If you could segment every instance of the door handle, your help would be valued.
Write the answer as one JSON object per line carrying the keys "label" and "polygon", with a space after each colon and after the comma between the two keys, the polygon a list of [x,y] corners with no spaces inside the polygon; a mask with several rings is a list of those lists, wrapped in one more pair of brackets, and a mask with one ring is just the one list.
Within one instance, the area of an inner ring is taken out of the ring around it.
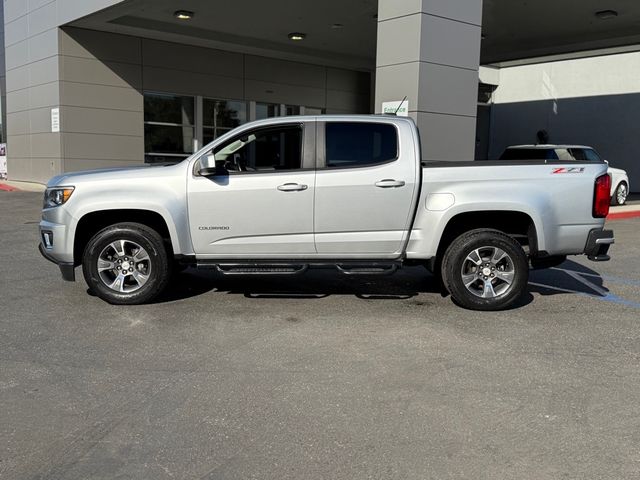
{"label": "door handle", "polygon": [[375,183],[375,186],[381,188],[397,188],[405,186],[405,181],[399,180],[389,179],[385,179]]}
{"label": "door handle", "polygon": [[280,191],[286,192],[299,191],[303,191],[307,189],[308,187],[307,185],[294,183],[287,183],[276,187]]}

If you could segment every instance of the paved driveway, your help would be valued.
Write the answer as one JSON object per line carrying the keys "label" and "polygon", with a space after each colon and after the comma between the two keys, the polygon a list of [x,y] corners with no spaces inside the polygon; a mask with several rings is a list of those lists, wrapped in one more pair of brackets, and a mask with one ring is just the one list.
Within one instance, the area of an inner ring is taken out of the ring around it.
{"label": "paved driveway", "polygon": [[579,258],[556,269],[532,274],[531,293],[520,308],[499,314],[464,311],[439,294],[430,276],[421,268],[406,269],[391,277],[352,279],[325,270],[294,278],[223,278],[213,273],[186,271],[176,279],[171,293],[156,304],[136,307],[113,307],[87,294],[85,282],[64,283],[55,268],[35,252],[41,195],[0,191],[0,479],[161,479],[184,478],[223,479],[546,479],[640,479],[640,219],[611,223],[618,236],[611,263],[595,264]]}

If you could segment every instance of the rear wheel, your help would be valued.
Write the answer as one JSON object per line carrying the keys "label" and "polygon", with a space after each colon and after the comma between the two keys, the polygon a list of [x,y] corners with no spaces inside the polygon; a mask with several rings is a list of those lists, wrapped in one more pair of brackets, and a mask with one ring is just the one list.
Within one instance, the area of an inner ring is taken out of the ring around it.
{"label": "rear wheel", "polygon": [[446,288],[458,304],[468,309],[489,311],[502,310],[513,306],[526,291],[529,272],[528,260],[520,244],[511,237],[497,230],[480,229],[467,232],[453,241],[444,254],[442,264],[442,277]]}
{"label": "rear wheel", "polygon": [[145,303],[156,297],[167,285],[170,274],[170,265],[162,238],[156,231],[142,224],[130,223],[120,223],[108,227],[97,233],[86,246],[83,257],[83,271],[85,279],[91,290],[102,299],[113,304],[131,305]]}
{"label": "rear wheel", "polygon": [[625,182],[621,182],[617,187],[612,197],[611,204],[615,206],[618,205],[625,205],[628,195],[628,187]]}

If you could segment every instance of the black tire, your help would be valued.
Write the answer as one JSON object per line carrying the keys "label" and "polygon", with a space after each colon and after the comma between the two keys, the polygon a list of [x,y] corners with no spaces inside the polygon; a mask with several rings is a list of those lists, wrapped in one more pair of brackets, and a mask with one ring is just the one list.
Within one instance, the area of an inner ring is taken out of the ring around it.
{"label": "black tire", "polygon": [[[497,230],[485,229],[468,231],[455,239],[446,250],[442,262],[442,277],[446,288],[456,303],[467,309],[485,311],[494,311],[508,309],[518,302],[526,292],[529,273],[529,266],[527,256],[518,242],[511,237]],[[494,264],[487,255],[491,252],[496,252],[500,250],[508,255]],[[475,278],[474,282],[466,285],[462,275],[469,282]],[[474,262],[477,257],[481,260],[479,266]],[[487,294],[486,298],[480,296]],[[486,286],[490,283],[491,287]]]}
{"label": "black tire", "polygon": [[618,184],[611,199],[611,205],[616,206],[625,205],[628,195],[628,188],[627,183],[623,181]]}
{"label": "black tire", "polygon": [[[124,305],[134,305],[146,303],[152,300],[164,290],[170,279],[172,262],[169,260],[162,237],[154,230],[144,225],[136,223],[119,223],[105,228],[92,237],[85,248],[82,263],[84,277],[89,287],[97,296],[111,304]],[[136,265],[131,261],[131,270],[126,270],[128,276],[117,283],[115,287],[122,287],[122,291],[109,287],[105,281],[117,278],[118,271],[109,269],[104,272],[99,272],[98,261],[101,257],[108,258],[111,263],[122,271],[122,265],[130,266],[128,261],[117,266],[118,258],[127,260],[134,257],[141,249],[135,249],[132,245],[140,246],[147,255],[145,259]],[[117,257],[118,253],[110,245],[114,244],[119,245],[124,240],[123,255],[127,255],[127,248],[131,253],[127,256]],[[144,282],[134,279],[134,275],[145,274],[135,278],[145,278]],[[115,252],[115,256],[110,253]]]}

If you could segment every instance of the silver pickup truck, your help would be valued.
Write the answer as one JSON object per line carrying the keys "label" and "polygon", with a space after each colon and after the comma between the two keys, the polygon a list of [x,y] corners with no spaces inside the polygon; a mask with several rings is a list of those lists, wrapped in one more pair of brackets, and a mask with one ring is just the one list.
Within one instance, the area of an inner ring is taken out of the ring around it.
{"label": "silver pickup truck", "polygon": [[139,304],[152,300],[166,287],[172,272],[185,266],[216,269],[223,274],[300,274],[309,268],[332,267],[344,275],[389,274],[406,265],[424,265],[438,276],[456,303],[469,309],[496,310],[513,306],[527,289],[529,269],[558,265],[569,255],[586,254],[592,261],[608,260],[608,248],[614,241],[613,232],[603,229],[609,206],[610,179],[606,163],[545,161],[422,163],[418,128],[411,119],[388,116],[313,116],[270,119],[247,124],[227,133],[182,162],[171,166],[146,166],[64,174],[49,180],[40,226],[42,255],[59,265],[64,280],[75,280],[75,267],[81,265],[88,287],[105,301],[116,304]]}

